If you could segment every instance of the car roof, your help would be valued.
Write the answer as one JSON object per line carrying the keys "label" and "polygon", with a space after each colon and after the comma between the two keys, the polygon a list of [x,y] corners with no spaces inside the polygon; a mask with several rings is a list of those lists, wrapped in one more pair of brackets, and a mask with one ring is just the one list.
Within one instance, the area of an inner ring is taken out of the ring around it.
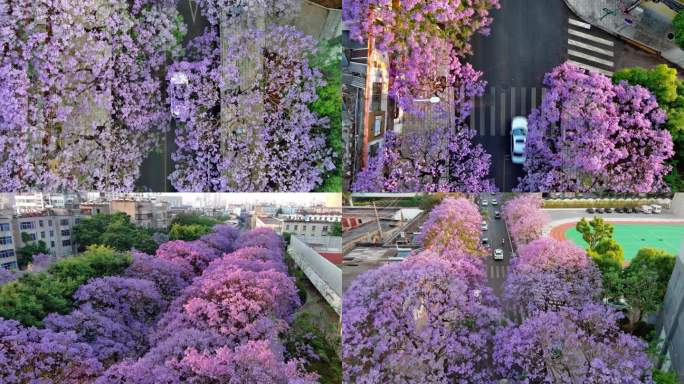
{"label": "car roof", "polygon": [[511,126],[513,128],[527,128],[528,122],[526,117],[522,116],[517,116],[512,119]]}

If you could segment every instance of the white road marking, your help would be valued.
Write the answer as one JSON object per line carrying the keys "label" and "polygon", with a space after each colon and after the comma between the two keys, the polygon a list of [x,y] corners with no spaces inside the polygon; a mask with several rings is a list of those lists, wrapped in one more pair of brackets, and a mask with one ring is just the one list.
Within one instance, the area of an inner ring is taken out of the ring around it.
{"label": "white road marking", "polygon": [[586,23],[582,21],[571,18],[568,19],[569,24],[580,27],[585,29],[589,29],[591,28],[591,24]]}
{"label": "white road marking", "polygon": [[606,56],[614,57],[614,55],[613,51],[601,48],[575,40],[571,39],[568,39],[568,44],[571,45],[595,52]]}
{"label": "white road marking", "polygon": [[570,28],[568,30],[569,34],[586,39],[592,41],[608,46],[612,47],[614,46],[614,42],[609,40],[592,35],[587,33]]}

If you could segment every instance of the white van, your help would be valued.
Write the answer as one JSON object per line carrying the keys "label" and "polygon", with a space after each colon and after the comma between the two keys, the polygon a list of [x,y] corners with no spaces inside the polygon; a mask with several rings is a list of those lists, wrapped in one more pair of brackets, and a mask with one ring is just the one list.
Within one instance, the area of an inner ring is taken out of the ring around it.
{"label": "white van", "polygon": [[656,204],[652,204],[654,205],[651,205],[652,209],[652,213],[654,214],[658,214],[662,213],[662,206]]}
{"label": "white van", "polygon": [[642,213],[648,214],[652,213],[653,209],[652,206],[648,205],[642,205],[640,209]]}

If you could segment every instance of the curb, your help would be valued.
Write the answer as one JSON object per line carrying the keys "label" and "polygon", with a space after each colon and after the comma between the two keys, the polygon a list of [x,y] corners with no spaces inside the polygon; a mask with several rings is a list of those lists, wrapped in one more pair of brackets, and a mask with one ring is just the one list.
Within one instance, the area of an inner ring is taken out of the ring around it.
{"label": "curb", "polygon": [[599,29],[630,44],[657,56],[667,61],[673,65],[683,70],[684,68],[678,64],[662,56],[662,52],[645,44],[639,42],[628,37],[623,36],[616,32],[607,29],[599,25],[594,24],[593,22],[580,15],[576,8],[572,4],[571,6],[570,0],[563,0],[566,5],[575,16],[594,27]]}

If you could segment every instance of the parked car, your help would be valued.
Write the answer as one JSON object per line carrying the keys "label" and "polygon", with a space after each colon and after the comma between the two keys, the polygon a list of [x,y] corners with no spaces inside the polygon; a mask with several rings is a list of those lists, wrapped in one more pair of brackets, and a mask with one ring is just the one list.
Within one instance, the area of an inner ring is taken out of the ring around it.
{"label": "parked car", "polygon": [[499,248],[496,248],[494,252],[494,260],[502,260],[504,259],[503,250]]}
{"label": "parked car", "polygon": [[487,221],[482,221],[482,223],[481,227],[483,231],[487,231],[488,229],[488,225]]}
{"label": "parked car", "polygon": [[652,204],[654,205],[651,205],[652,209],[652,213],[654,214],[658,214],[662,213],[662,206],[656,204]]}
{"label": "parked car", "polygon": [[487,206],[488,205],[488,201],[485,199],[484,198],[481,202],[482,207],[483,206]]}
{"label": "parked car", "polygon": [[632,207],[631,209],[631,213],[638,213],[640,212],[638,208],[636,207]]}
{"label": "parked car", "polygon": [[501,214],[500,211],[496,210],[498,211],[495,211],[494,215],[495,219],[499,219],[501,218]]}
{"label": "parked car", "polygon": [[588,208],[587,209],[587,213],[594,213],[595,211],[596,210],[592,207]]}
{"label": "parked car", "polygon": [[623,208],[619,207],[616,207],[615,210],[616,213],[621,213],[623,212]]}
{"label": "parked car", "polygon": [[640,211],[646,214],[651,214],[653,210],[653,208],[649,205],[643,205],[640,207]]}
{"label": "parked car", "polygon": [[604,212],[604,209],[600,207],[598,208],[596,208],[595,212],[601,214]]}
{"label": "parked car", "polygon": [[517,116],[512,119],[511,126],[511,161],[515,164],[523,164],[526,158],[525,154],[527,134],[528,132],[528,122],[526,117],[522,116]]}
{"label": "parked car", "polygon": [[610,207],[606,207],[608,208],[605,208],[605,213],[612,213],[613,211],[614,210]]}
{"label": "parked car", "polygon": [[483,237],[481,241],[482,243],[482,245],[487,246],[489,243],[489,241],[487,237]]}
{"label": "parked car", "polygon": [[497,206],[498,205],[498,201],[496,199],[492,199],[491,202],[491,203],[493,206]]}

